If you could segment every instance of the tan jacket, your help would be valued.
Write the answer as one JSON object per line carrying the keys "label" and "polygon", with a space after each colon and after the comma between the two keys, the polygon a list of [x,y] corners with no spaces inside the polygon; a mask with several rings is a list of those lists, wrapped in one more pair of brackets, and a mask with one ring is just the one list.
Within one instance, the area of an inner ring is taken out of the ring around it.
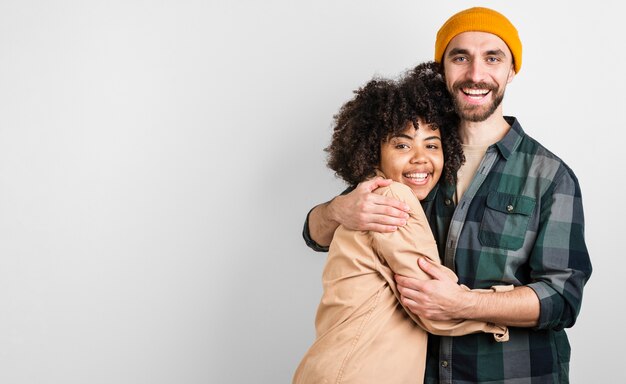
{"label": "tan jacket", "polygon": [[436,244],[423,210],[418,200],[407,186],[395,182],[387,188],[378,188],[377,193],[406,202],[410,207],[410,216],[406,225],[391,233],[380,233],[348,230],[341,225],[335,232],[322,277],[324,291],[316,316],[316,340],[305,355],[295,373],[293,384],[348,383],[422,383],[426,356],[427,332],[452,336],[480,332],[496,333],[493,342],[509,340],[507,327],[476,321],[431,321],[417,317],[401,306],[394,278],[394,273],[424,279],[430,279],[417,265],[417,257],[426,257],[440,264]]}

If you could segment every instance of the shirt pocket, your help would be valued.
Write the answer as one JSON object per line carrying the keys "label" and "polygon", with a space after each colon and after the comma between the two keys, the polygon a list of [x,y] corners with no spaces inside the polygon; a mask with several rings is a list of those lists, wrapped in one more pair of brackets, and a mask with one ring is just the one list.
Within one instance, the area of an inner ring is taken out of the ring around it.
{"label": "shirt pocket", "polygon": [[537,201],[530,197],[499,192],[492,191],[487,195],[486,205],[479,231],[479,240],[483,246],[492,247],[510,250],[518,250],[523,246],[526,233],[530,219]]}

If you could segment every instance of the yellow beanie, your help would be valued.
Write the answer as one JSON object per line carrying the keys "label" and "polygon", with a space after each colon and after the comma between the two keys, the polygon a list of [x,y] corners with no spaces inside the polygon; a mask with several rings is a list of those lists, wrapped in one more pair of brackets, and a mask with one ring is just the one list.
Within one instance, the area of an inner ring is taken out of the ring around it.
{"label": "yellow beanie", "polygon": [[501,38],[507,45],[512,53],[515,71],[517,74],[521,68],[522,60],[522,45],[517,30],[509,20],[501,14],[491,9],[480,7],[475,7],[460,12],[449,18],[439,30],[437,34],[435,46],[435,62],[441,62],[444,53],[450,41],[457,35],[461,33],[471,31],[486,32],[494,34]]}

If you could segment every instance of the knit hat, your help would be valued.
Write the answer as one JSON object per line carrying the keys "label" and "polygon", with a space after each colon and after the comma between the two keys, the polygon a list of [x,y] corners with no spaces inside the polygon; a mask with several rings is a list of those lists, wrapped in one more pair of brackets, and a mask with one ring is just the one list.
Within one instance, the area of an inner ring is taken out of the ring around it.
{"label": "knit hat", "polygon": [[502,39],[507,45],[512,53],[515,71],[517,74],[521,68],[522,60],[522,45],[517,30],[509,20],[501,14],[491,9],[480,7],[474,7],[457,13],[449,18],[438,31],[435,46],[435,62],[441,62],[445,51],[450,41],[457,35],[464,32],[472,31],[485,32],[494,34]]}

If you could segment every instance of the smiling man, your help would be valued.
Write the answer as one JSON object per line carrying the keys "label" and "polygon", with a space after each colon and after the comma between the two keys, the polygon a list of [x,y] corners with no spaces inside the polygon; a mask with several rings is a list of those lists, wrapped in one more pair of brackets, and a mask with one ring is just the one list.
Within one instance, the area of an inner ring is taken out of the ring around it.
{"label": "smiling man", "polygon": [[[476,7],[459,12],[446,21],[438,32],[435,47],[435,61],[440,62],[447,86],[461,120],[458,129],[466,161],[459,170],[455,183],[441,182],[433,198],[423,201],[444,267],[419,259],[419,267],[434,278],[428,281],[395,276],[404,306],[420,317],[432,320],[477,320],[508,325],[510,333],[509,343],[499,344],[480,334],[452,337],[429,336],[425,383],[569,383],[570,346],[564,329],[574,325],[582,304],[583,289],[591,274],[592,268],[584,237],[584,221],[580,187],[575,174],[562,160],[525,133],[517,119],[503,115],[502,104],[506,87],[520,70],[522,63],[522,44],[516,29],[506,17],[491,9]],[[310,248],[325,251],[339,223],[351,229],[393,232],[406,221],[406,208],[402,203],[370,193],[377,188],[388,185],[389,180],[375,179],[359,184],[355,189],[311,209],[302,234]],[[444,270],[445,266],[458,274],[458,282],[474,289],[509,284],[516,286],[511,292],[476,293],[463,290]]]}

